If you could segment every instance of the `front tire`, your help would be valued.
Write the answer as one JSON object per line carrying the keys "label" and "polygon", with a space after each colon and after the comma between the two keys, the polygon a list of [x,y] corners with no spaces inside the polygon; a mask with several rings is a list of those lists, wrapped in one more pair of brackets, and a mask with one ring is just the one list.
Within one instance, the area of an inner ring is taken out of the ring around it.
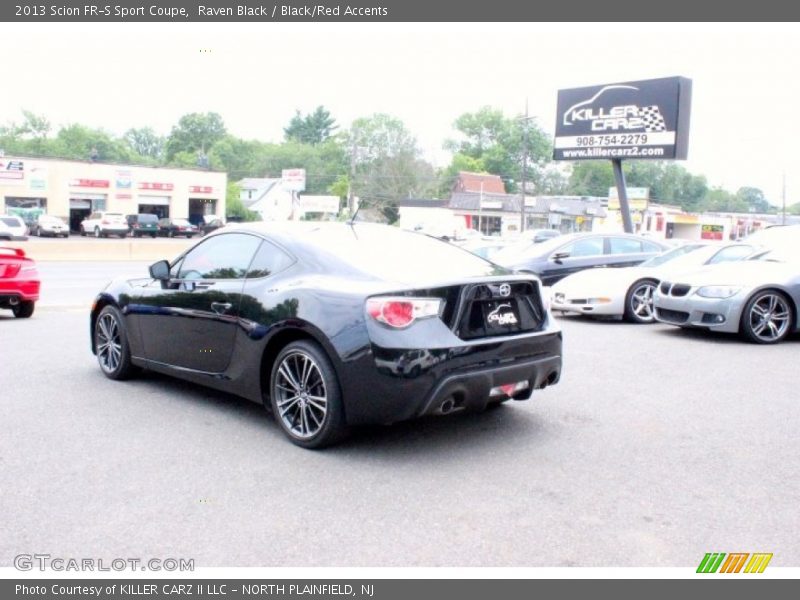
{"label": "front tire", "polygon": [[17,318],[29,318],[33,315],[34,311],[35,305],[34,301],[21,301],[20,303],[12,307],[12,311],[16,319]]}
{"label": "front tire", "polygon": [[289,343],[278,355],[273,365],[270,380],[270,399],[273,415],[287,437],[296,445],[311,449],[325,447],[338,441],[346,434],[346,430],[342,400],[338,380],[332,364],[322,348],[316,343],[306,340]]}
{"label": "front tire", "polygon": [[654,322],[653,296],[657,288],[658,283],[654,280],[647,279],[635,282],[626,293],[624,318],[629,322],[642,324]]}
{"label": "front tire", "polygon": [[792,329],[793,319],[793,308],[788,298],[782,293],[776,290],[762,290],[751,297],[743,309],[740,325],[740,330],[745,339],[750,342],[760,344],[770,344],[777,343],[785,339]]}
{"label": "front tire", "polygon": [[125,325],[120,312],[116,307],[109,305],[102,309],[95,323],[94,332],[94,339],[97,358],[102,372],[109,378],[115,380],[123,380],[129,378],[133,373],[135,369],[131,362],[130,349]]}

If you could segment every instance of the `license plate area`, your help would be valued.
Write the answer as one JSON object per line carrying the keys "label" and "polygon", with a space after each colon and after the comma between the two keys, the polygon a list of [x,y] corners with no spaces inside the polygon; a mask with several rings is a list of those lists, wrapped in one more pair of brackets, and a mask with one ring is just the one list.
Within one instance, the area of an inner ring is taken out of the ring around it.
{"label": "license plate area", "polygon": [[520,330],[520,321],[519,310],[516,298],[509,298],[500,300],[483,301],[479,303],[483,318],[483,324],[488,335],[498,335],[514,333]]}

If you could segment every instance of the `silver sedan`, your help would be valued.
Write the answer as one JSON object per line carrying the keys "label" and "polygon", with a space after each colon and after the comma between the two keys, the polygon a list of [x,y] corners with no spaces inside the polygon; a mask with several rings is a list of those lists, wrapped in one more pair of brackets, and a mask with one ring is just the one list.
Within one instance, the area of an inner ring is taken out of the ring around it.
{"label": "silver sedan", "polygon": [[761,344],[776,343],[786,338],[791,332],[799,330],[798,308],[800,304],[800,261],[797,257],[797,251],[774,250],[764,253],[753,260],[709,266],[660,283],[653,300],[656,320],[681,327],[692,327],[731,333],[740,333],[749,341]]}

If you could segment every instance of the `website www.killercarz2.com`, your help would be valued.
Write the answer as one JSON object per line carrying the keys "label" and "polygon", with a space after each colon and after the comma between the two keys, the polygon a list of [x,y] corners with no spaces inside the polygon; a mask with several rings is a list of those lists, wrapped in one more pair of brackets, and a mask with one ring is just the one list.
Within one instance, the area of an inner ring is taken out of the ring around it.
{"label": "website www.killercarz2.com", "polygon": [[642,148],[636,146],[627,148],[585,148],[574,150],[563,150],[563,159],[578,158],[606,158],[629,157],[656,157],[664,155],[664,149],[657,147],[650,148],[646,147]]}

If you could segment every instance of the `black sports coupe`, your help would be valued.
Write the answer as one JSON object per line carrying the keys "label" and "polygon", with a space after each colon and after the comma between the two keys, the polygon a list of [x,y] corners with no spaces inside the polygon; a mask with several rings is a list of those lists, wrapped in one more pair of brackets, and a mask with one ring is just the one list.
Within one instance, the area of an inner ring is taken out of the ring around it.
{"label": "black sports coupe", "polygon": [[90,313],[91,347],[105,376],[124,380],[143,367],[265,403],[292,443],[309,448],[323,447],[341,438],[350,426],[369,423],[390,423],[424,415],[483,409],[492,403],[529,398],[534,390],[556,383],[560,377],[562,337],[543,300],[538,278],[514,273],[447,243],[385,225],[301,222],[277,224],[260,223],[230,226],[208,235],[171,262],[164,260],[151,265],[149,279],[114,280],[96,298]]}

